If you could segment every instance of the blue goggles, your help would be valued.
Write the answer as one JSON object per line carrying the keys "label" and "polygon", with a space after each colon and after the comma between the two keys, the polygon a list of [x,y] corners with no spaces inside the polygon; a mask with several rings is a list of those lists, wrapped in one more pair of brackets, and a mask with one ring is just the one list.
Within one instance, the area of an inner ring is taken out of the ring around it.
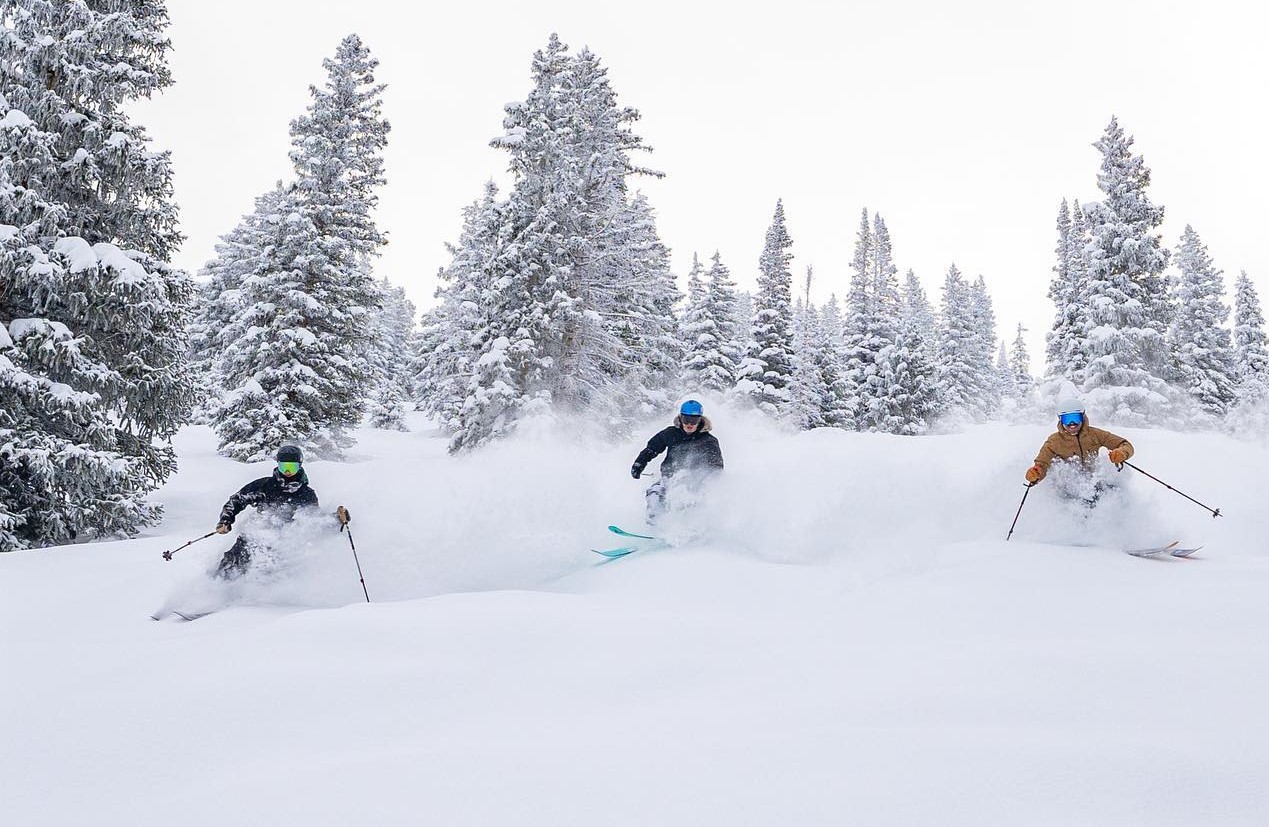
{"label": "blue goggles", "polygon": [[1081,412],[1064,413],[1059,415],[1059,423],[1063,428],[1071,425],[1081,425],[1084,421],[1084,414]]}

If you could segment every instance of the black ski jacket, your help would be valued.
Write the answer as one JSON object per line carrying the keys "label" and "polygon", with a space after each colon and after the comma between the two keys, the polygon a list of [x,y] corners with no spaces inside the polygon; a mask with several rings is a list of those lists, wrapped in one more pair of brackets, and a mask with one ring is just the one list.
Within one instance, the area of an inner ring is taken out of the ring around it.
{"label": "black ski jacket", "polygon": [[309,487],[306,472],[301,468],[300,472],[289,480],[276,469],[270,477],[257,479],[247,484],[227,500],[220,514],[220,523],[232,526],[238,514],[250,505],[288,520],[292,519],[299,508],[319,506],[318,498],[314,490]]}
{"label": "black ski jacket", "polygon": [[723,470],[724,464],[719,442],[709,431],[708,427],[703,427],[690,435],[676,424],[661,431],[652,437],[636,459],[634,466],[641,472],[648,463],[662,452],[667,452],[659,470],[663,477],[668,477],[677,472],[694,469],[701,470]]}

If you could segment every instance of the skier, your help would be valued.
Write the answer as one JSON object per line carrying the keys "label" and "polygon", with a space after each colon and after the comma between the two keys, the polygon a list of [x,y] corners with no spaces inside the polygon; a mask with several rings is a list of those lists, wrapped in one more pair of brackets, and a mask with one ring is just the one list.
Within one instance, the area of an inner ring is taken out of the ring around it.
{"label": "skier", "polygon": [[[1054,459],[1070,462],[1078,459],[1081,469],[1090,472],[1102,446],[1109,450],[1108,458],[1112,464],[1120,465],[1134,455],[1134,448],[1128,440],[1103,429],[1092,427],[1088,422],[1083,403],[1077,397],[1060,400],[1058,407],[1058,431],[1048,437],[1036,457],[1033,466],[1026,471],[1025,478],[1028,484],[1034,485],[1045,478]],[[1084,498],[1089,506],[1095,505],[1105,486],[1100,481],[1096,481],[1091,498]]]}
{"label": "skier", "polygon": [[[308,483],[308,477],[302,466],[303,458],[301,448],[289,445],[279,449],[276,455],[277,464],[271,476],[252,481],[230,496],[221,511],[215,533],[226,534],[230,532],[238,514],[249,505],[277,519],[290,522],[300,508],[316,509],[319,505],[317,495]],[[232,580],[242,575],[250,565],[253,539],[245,535],[239,537],[223,557],[215,573],[218,578]],[[337,508],[335,515],[342,528],[350,522],[349,511],[342,505]]]}
{"label": "skier", "polygon": [[696,482],[723,469],[724,465],[719,441],[710,433],[712,426],[710,420],[704,416],[702,403],[695,400],[687,400],[682,404],[673,424],[653,436],[637,457],[631,468],[631,477],[638,479],[649,462],[663,452],[667,454],[660,467],[661,478],[645,491],[648,524],[652,526],[666,510],[667,496],[667,485],[676,473]]}

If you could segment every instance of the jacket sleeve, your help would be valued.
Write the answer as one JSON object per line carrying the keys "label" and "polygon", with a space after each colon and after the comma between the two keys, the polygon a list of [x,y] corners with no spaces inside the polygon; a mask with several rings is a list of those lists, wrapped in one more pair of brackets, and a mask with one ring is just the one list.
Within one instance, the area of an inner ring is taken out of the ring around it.
{"label": "jacket sleeve", "polygon": [[725,467],[719,441],[711,435],[708,445],[707,455],[706,458],[709,466],[714,469],[721,470]]}
{"label": "jacket sleeve", "polygon": [[1127,439],[1104,430],[1101,430],[1099,435],[1101,438],[1101,444],[1109,450],[1120,449],[1126,451],[1126,458],[1131,458],[1134,454],[1134,449],[1131,443]]}
{"label": "jacket sleeve", "polygon": [[1035,464],[1039,466],[1042,472],[1040,479],[1047,475],[1051,463],[1057,456],[1052,444],[1054,437],[1050,436],[1042,446],[1034,461]]}
{"label": "jacket sleeve", "polygon": [[263,495],[258,481],[253,481],[242,488],[228,499],[222,509],[219,518],[219,523],[231,526],[234,524],[237,515],[248,506],[258,502]]}
{"label": "jacket sleeve", "polygon": [[646,466],[654,458],[666,450],[669,444],[669,438],[668,433],[674,429],[665,429],[652,437],[648,442],[645,448],[640,452],[635,461],[636,465]]}

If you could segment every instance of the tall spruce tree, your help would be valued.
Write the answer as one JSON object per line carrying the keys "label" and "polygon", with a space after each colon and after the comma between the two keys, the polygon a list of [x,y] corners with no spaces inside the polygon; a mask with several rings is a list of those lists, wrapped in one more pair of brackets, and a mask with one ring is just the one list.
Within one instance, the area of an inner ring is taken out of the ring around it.
{"label": "tall spruce tree", "polygon": [[874,369],[874,354],[869,339],[873,324],[873,292],[875,288],[874,268],[875,254],[868,210],[863,208],[857,232],[853,257],[850,266],[851,274],[844,313],[842,355],[842,395],[848,414],[849,428],[858,430],[867,428],[867,387]]}
{"label": "tall spruce tree", "polygon": [[1223,300],[1224,289],[1221,277],[1198,234],[1187,224],[1182,234],[1175,259],[1180,276],[1174,289],[1176,310],[1169,332],[1169,340],[1180,385],[1197,404],[1201,417],[1211,423],[1223,417],[1234,402],[1237,386],[1236,371],[1229,330],[1224,326],[1230,312]]}
{"label": "tall spruce tree", "polygon": [[991,398],[992,348],[990,341],[983,335],[981,311],[974,286],[967,283],[954,263],[949,269],[943,285],[937,344],[937,380],[938,396],[943,404],[942,411],[960,418],[979,420],[985,418]]}
{"label": "tall spruce tree", "polygon": [[229,390],[215,418],[222,454],[247,462],[269,457],[281,441],[299,445],[312,457],[341,458],[350,441],[349,430],[361,420],[375,374],[372,362],[376,330],[373,320],[382,299],[370,271],[370,260],[384,240],[372,216],[383,177],[382,154],[390,127],[381,112],[382,85],[373,76],[378,63],[355,34],[341,41],[334,57],[322,62],[328,76],[322,87],[310,87],[312,101],[305,114],[291,123],[292,160],[297,178],[269,219],[271,239],[257,272],[243,284],[243,310],[225,332],[230,340],[219,367]]}
{"label": "tall spruce tree", "polygon": [[1265,321],[1257,291],[1244,270],[1237,279],[1235,289],[1233,339],[1238,381],[1236,402],[1227,419],[1227,425],[1236,432],[1244,431],[1254,433],[1262,437],[1269,429],[1269,345],[1266,340]]}
{"label": "tall spruce tree", "polygon": [[533,88],[525,101],[506,105],[505,133],[492,144],[508,151],[514,184],[503,210],[503,223],[487,274],[499,290],[484,312],[488,321],[475,374],[459,413],[451,451],[473,448],[512,431],[522,416],[547,409],[593,411],[628,417],[632,407],[621,403],[633,398],[647,408],[665,398],[681,359],[671,310],[678,297],[668,265],[668,252],[657,237],[651,208],[642,196],[629,196],[627,178],[637,174],[660,175],[633,163],[633,153],[649,149],[630,128],[639,112],[617,105],[615,93],[598,58],[585,49],[574,58],[554,34],[545,50],[536,53],[532,64]]}
{"label": "tall spruce tree", "polygon": [[0,422],[0,549],[47,545],[138,531],[158,518],[160,510],[144,500],[176,467],[168,439],[188,417],[194,390],[185,366],[184,324],[194,284],[168,263],[179,242],[168,152],[154,151],[144,131],[125,114],[129,105],[169,85],[166,5],[160,2],[118,4],[27,2],[9,2],[0,44],[0,326],[7,331],[1,344],[0,384],[9,389]]}
{"label": "tall spruce tree", "polygon": [[1098,414],[1124,424],[1144,424],[1164,418],[1174,395],[1166,380],[1171,366],[1165,335],[1172,316],[1164,273],[1169,257],[1156,230],[1163,219],[1164,209],[1151,204],[1147,192],[1151,175],[1142,158],[1131,153],[1133,143],[1113,117],[1096,146],[1103,156],[1097,184],[1106,197],[1100,202],[1086,205],[1085,213],[1090,235],[1087,249],[1089,272],[1085,306],[1089,315],[1088,360],[1084,384],[1086,399]]}
{"label": "tall spruce tree", "polygon": [[793,372],[793,356],[791,352],[792,302],[792,276],[790,267],[793,256],[788,251],[793,243],[788,233],[782,200],[778,199],[759,262],[758,288],[754,298],[755,311],[748,354],[740,369],[742,390],[759,409],[772,416],[783,417],[789,413],[791,401],[790,384]]}
{"label": "tall spruce tree", "polygon": [[386,277],[377,283],[381,298],[382,309],[375,319],[376,333],[376,344],[372,362],[375,382],[366,413],[367,424],[375,428],[386,430],[409,431],[405,416],[412,406],[413,392],[410,370],[411,356],[410,348],[415,326],[415,306],[407,299],[404,288],[390,284]]}
{"label": "tall spruce tree", "polygon": [[735,385],[738,368],[743,352],[736,316],[737,296],[736,285],[731,279],[729,270],[722,261],[719,251],[715,251],[707,275],[707,298],[705,313],[713,328],[697,344],[696,349],[703,354],[706,363],[697,376],[702,389],[713,391],[721,395],[730,392]]}

